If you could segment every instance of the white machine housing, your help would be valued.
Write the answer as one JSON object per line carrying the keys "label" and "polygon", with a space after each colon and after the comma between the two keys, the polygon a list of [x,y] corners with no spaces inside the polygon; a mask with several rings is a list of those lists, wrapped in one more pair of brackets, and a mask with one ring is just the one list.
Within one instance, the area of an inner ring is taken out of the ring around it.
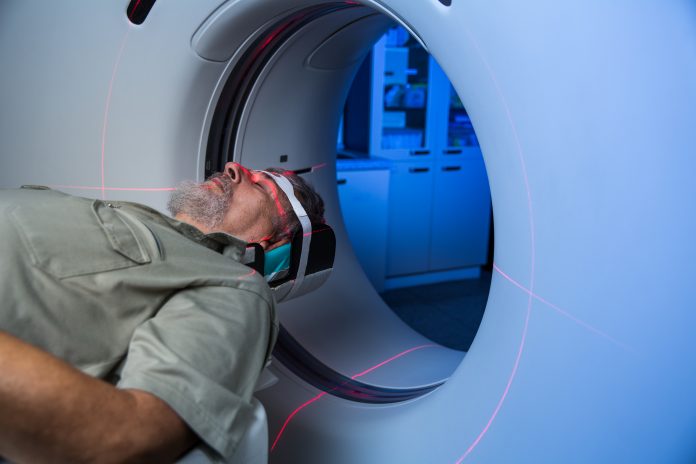
{"label": "white machine housing", "polygon": [[[43,183],[76,195],[138,201],[163,210],[169,190],[185,179],[201,180],[222,161],[234,160],[255,169],[279,165],[293,169],[327,165],[306,175],[324,197],[338,245],[333,275],[321,289],[279,306],[280,322],[305,353],[297,358],[329,369],[336,378],[370,390],[370,402],[320,392],[315,368],[302,373],[277,360],[270,369],[279,381],[257,394],[268,414],[272,463],[484,463],[693,462],[696,457],[696,356],[695,331],[696,220],[696,4],[689,0],[570,0],[564,1],[452,0],[450,7],[436,0],[370,0],[334,2],[319,0],[158,0],[142,25],[132,25],[126,14],[129,0],[65,2],[6,0],[0,4],[0,187]],[[357,263],[344,229],[336,191],[335,144],[341,109],[354,73],[373,42],[396,21],[417,35],[447,73],[472,118],[483,152],[489,178],[495,223],[495,271],[484,319],[467,354],[435,345],[403,324],[382,302]],[[401,392],[422,392],[389,401]]]}

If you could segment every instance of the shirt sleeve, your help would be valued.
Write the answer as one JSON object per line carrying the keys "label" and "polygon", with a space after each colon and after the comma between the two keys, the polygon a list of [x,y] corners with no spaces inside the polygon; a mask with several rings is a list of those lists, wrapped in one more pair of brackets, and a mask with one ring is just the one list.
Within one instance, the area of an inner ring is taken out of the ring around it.
{"label": "shirt sleeve", "polygon": [[117,387],[148,391],[167,403],[204,442],[227,459],[231,457],[245,432],[253,413],[250,401],[259,374],[264,365],[274,324],[272,306],[264,299],[251,291],[224,287],[201,287],[178,292],[167,301],[155,317],[140,325],[134,333]]}

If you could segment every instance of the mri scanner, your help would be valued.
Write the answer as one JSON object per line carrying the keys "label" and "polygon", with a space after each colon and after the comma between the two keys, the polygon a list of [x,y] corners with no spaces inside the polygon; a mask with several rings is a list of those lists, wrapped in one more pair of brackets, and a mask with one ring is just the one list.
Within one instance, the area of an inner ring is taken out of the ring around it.
{"label": "mri scanner", "polygon": [[[696,462],[696,181],[696,4],[691,0],[630,1],[388,0],[334,1],[310,0],[160,0],[155,3],[123,0],[75,2],[4,0],[0,6],[0,154],[0,187],[42,183],[76,195],[138,201],[163,210],[170,190],[183,179],[202,179],[231,159],[257,169],[276,165],[303,171],[324,197],[338,243],[333,275],[321,289],[278,306],[283,334],[259,397],[268,417],[271,463],[483,463]],[[466,354],[437,345],[408,328],[389,310],[366,279],[346,237],[336,191],[335,145],[341,110],[353,76],[371,45],[395,22],[404,26],[430,51],[448,75],[474,122],[489,176],[496,228],[494,273],[485,316],[470,350]]]}

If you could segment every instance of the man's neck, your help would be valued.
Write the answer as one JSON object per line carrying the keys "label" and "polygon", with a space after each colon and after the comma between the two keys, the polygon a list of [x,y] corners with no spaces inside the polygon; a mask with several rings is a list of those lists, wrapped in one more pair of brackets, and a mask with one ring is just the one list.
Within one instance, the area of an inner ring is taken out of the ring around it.
{"label": "man's neck", "polygon": [[184,222],[196,228],[205,234],[211,233],[212,231],[204,225],[190,217],[190,216],[186,214],[181,213],[174,216],[174,220],[175,219],[181,222]]}

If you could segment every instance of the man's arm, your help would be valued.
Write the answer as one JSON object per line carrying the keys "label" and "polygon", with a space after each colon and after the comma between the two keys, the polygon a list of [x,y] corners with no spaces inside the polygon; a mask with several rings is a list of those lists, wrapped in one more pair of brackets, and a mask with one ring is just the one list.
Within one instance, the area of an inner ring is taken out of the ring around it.
{"label": "man's arm", "polygon": [[196,437],[176,413],[164,402],[152,394],[137,390],[120,390],[107,383],[84,374],[57,358],[5,333],[0,332],[0,455],[13,462],[172,462],[196,442]]}

